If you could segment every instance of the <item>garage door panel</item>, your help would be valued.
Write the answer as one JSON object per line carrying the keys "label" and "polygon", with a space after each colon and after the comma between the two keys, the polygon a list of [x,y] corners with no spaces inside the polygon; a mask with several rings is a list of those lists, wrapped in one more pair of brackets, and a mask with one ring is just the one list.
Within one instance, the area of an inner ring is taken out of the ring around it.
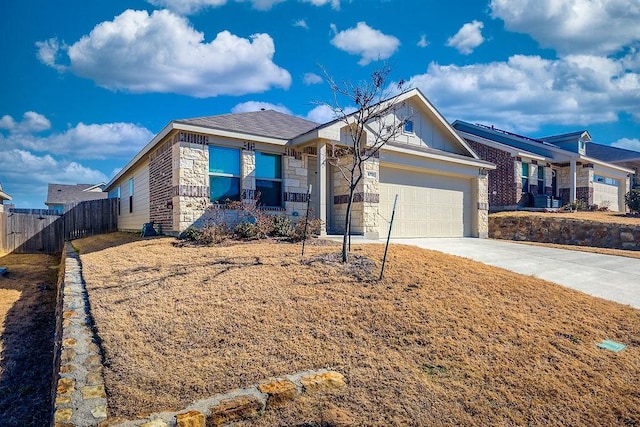
{"label": "garage door panel", "polygon": [[597,182],[594,182],[593,185],[594,190],[593,199],[594,204],[599,205],[607,205],[611,210],[618,211],[618,187],[613,185],[606,184]]}
{"label": "garage door panel", "polygon": [[390,218],[395,195],[398,194],[398,201],[392,233],[392,237],[457,237],[470,235],[470,218],[463,212],[469,212],[471,201],[471,180],[461,178],[427,174],[388,168],[380,168],[380,213],[383,218],[380,232],[385,236],[388,232],[388,223],[383,220]]}

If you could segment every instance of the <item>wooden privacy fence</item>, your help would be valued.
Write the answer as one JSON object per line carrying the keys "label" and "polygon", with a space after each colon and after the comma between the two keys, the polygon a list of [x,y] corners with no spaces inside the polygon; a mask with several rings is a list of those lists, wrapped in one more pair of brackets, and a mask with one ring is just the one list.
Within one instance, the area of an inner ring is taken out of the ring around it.
{"label": "wooden privacy fence", "polygon": [[22,213],[26,210],[12,209],[7,212],[0,212],[0,251],[20,253],[57,253],[62,251],[65,241],[98,234],[117,231],[117,205],[118,199],[101,199],[90,201],[81,202],[62,215],[44,210],[31,213]]}

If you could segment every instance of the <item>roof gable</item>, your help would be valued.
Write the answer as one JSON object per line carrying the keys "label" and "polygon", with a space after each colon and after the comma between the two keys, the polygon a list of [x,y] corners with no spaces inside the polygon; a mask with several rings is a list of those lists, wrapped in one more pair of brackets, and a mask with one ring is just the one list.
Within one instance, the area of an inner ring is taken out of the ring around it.
{"label": "roof gable", "polygon": [[[403,132],[392,142],[396,145],[405,143],[406,148],[428,148],[443,152],[456,154],[478,159],[476,154],[463,138],[462,139],[444,117],[422,93],[419,89],[413,89],[389,100],[382,100],[380,104],[392,102],[398,105],[398,109],[391,111],[388,117],[389,122],[401,120],[408,118],[414,121],[414,132],[411,136]],[[343,130],[347,125],[343,119],[335,119],[293,139],[292,145],[303,144],[318,139],[325,139],[340,141],[344,139]],[[347,116],[348,120],[352,119],[357,112]],[[407,109],[412,111],[402,111]]]}
{"label": "roof gable", "polygon": [[173,122],[203,127],[213,129],[287,140],[291,139],[299,135],[307,132],[319,126],[319,124],[305,119],[271,110],[263,110],[251,112],[226,114],[179,120]]}

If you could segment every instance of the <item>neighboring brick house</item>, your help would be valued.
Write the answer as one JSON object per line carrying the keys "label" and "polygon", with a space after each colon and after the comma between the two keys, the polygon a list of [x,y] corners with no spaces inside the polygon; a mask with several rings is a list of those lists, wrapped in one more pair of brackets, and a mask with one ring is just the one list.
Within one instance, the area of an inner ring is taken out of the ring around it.
{"label": "neighboring brick house", "polygon": [[[266,210],[284,215],[294,220],[304,217],[307,205],[307,191],[311,184],[311,206],[315,216],[324,221],[323,233],[340,233],[344,228],[344,218],[348,189],[338,167],[328,161],[333,147],[345,145],[348,126],[340,120],[322,124],[270,110],[171,121],[106,186],[109,196],[122,199],[118,227],[123,230],[139,230],[144,223],[152,221],[167,234],[177,235],[193,225],[199,226],[212,218],[211,211],[218,213],[227,199],[252,203],[259,193],[258,203]],[[487,172],[495,167],[491,163],[481,160],[419,90],[415,89],[396,99],[397,108],[384,119],[404,124],[404,131],[364,165],[364,176],[355,194],[352,216],[352,232],[373,239],[386,235],[395,195],[400,197],[392,235],[401,237],[454,236],[488,236]]]}
{"label": "neighboring brick house", "polygon": [[630,187],[630,177],[635,172],[626,164],[609,162],[602,158],[597,144],[593,144],[588,131],[582,131],[536,139],[512,133],[492,127],[457,121],[452,125],[482,159],[495,163],[497,168],[489,172],[489,205],[492,210],[509,209],[521,207],[543,207],[554,206],[554,200],[559,200],[555,205],[564,205],[572,201],[581,200],[590,205],[606,206],[613,211],[625,211],[624,196]]}
{"label": "neighboring brick house", "polygon": [[48,192],[46,204],[49,209],[55,210],[60,212],[64,212],[81,202],[85,201],[103,199],[107,198],[107,194],[103,190],[106,184],[104,182],[97,184],[48,184]]}

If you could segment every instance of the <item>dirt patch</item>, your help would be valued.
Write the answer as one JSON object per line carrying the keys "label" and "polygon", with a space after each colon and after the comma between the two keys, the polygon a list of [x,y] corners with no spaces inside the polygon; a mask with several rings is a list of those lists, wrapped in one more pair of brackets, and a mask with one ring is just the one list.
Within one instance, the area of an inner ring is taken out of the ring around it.
{"label": "dirt patch", "polygon": [[[253,384],[263,379],[308,369],[332,368],[344,374],[348,386],[337,391],[299,398],[287,406],[270,411],[249,425],[326,425],[331,417],[347,418],[353,425],[472,425],[527,424],[632,425],[640,423],[640,311],[589,296],[546,282],[453,256],[406,246],[391,245],[384,281],[368,280],[371,270],[377,275],[384,246],[366,245],[355,247],[357,274],[335,262],[336,246],[309,246],[305,261],[300,263],[300,245],[265,243],[219,247],[175,247],[170,238],[139,241],[88,253],[83,249],[92,245],[90,238],[74,242],[80,251],[95,321],[105,349],[105,377],[111,419],[139,417],[150,412],[184,409],[191,401]],[[606,338],[628,345],[620,354],[598,349],[595,344]]]}
{"label": "dirt patch", "polygon": [[27,425],[32,426],[48,426],[51,408],[51,400],[50,396],[53,364],[53,340],[54,336],[57,271],[56,267],[59,262],[58,256],[40,255],[11,254],[0,257],[0,266],[8,267],[8,271],[0,280],[0,425],[7,426]]}

